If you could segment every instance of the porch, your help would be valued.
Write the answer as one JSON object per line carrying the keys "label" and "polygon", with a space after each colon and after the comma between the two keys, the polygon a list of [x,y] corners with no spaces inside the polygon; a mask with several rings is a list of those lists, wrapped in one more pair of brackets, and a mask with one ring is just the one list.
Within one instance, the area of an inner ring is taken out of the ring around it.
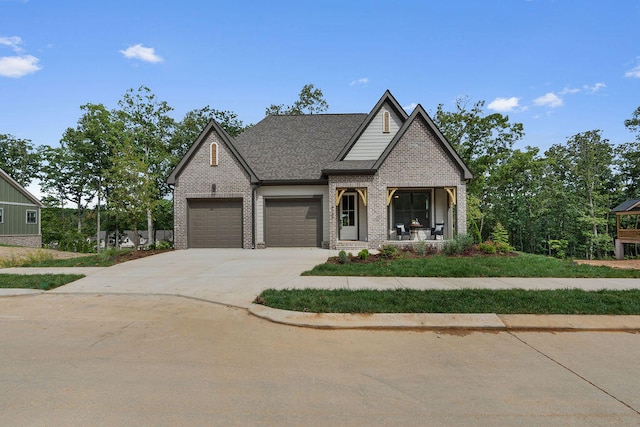
{"label": "porch", "polygon": [[383,244],[405,245],[420,241],[425,241],[440,246],[444,240],[453,238],[457,225],[457,194],[456,187],[386,187],[377,194],[368,187],[344,187],[335,189],[335,243],[331,246],[336,249],[353,250],[365,248],[374,249]]}

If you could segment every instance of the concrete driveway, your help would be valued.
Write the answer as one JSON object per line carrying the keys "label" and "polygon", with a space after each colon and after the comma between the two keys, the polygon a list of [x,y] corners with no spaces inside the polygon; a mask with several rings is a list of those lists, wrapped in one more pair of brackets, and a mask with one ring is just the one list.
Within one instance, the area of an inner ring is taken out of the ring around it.
{"label": "concrete driveway", "polygon": [[[93,271],[85,278],[49,292],[54,293],[94,293],[176,295],[247,308],[262,290],[272,287],[277,288],[295,287],[301,273],[325,261],[332,252],[316,248],[301,248],[289,249],[271,248],[264,250],[223,249],[194,249],[173,251]],[[324,286],[331,287],[331,281]]]}

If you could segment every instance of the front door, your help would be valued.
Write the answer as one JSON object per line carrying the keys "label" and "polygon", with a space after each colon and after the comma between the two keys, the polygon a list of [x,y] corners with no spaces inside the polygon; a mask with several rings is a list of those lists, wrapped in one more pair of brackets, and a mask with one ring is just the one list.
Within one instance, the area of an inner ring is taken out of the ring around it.
{"label": "front door", "polygon": [[356,193],[344,193],[341,199],[339,212],[340,214],[340,240],[357,240],[358,236],[358,231],[357,220],[358,216],[357,209],[357,198]]}

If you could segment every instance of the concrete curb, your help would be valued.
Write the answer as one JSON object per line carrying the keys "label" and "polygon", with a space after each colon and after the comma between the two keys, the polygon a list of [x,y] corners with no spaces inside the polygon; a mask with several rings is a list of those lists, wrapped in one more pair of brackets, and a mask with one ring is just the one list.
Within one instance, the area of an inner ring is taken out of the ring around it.
{"label": "concrete curb", "polygon": [[34,289],[27,289],[5,288],[0,288],[0,297],[11,297],[16,296],[33,295],[37,295],[45,292],[46,291]]}
{"label": "concrete curb", "polygon": [[490,331],[611,331],[630,332],[640,332],[640,315],[522,315],[468,314],[427,313],[417,314],[395,314],[390,313],[368,314],[322,313],[306,313],[275,309],[258,304],[252,304],[248,309],[249,313],[255,316],[275,323],[299,327],[324,329],[425,330],[467,330]]}

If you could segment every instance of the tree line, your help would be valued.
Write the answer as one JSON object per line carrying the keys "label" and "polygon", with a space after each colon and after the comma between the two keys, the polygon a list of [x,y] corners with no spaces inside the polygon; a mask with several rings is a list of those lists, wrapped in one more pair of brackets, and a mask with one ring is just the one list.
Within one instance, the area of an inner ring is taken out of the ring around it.
{"label": "tree line", "polygon": [[[434,121],[476,176],[467,187],[468,233],[478,242],[489,239],[494,229],[503,227],[508,231],[510,244],[520,251],[564,257],[599,258],[612,254],[616,220],[610,213],[612,207],[627,199],[640,197],[640,107],[623,123],[636,139],[616,145],[603,137],[601,130],[587,130],[556,143],[542,153],[538,147],[513,148],[524,135],[523,124],[511,122],[508,116],[500,113],[485,114],[484,101],[471,102],[468,98],[460,98],[450,112],[440,103],[433,114]],[[167,197],[171,191],[164,181],[212,117],[232,136],[236,136],[252,125],[246,125],[231,111],[217,110],[207,106],[189,111],[179,122],[171,117],[172,108],[167,102],[158,100],[149,88],[142,86],[136,90],[129,89],[111,110],[101,104],[86,104],[80,107],[81,115],[76,125],[65,130],[57,147],[45,145],[35,149],[31,141],[0,134],[0,165],[22,185],[28,185],[35,177],[40,180],[45,197],[43,201],[47,206],[63,206],[68,202],[75,206],[77,233],[83,234],[84,213],[93,202],[91,231],[108,229],[116,224],[136,230],[143,227],[153,232],[158,221],[167,228]],[[274,104],[266,108],[265,114],[311,114],[324,112],[329,108],[321,90],[307,83],[292,105]],[[101,214],[108,211],[109,225],[101,224]]]}
{"label": "tree line", "polygon": [[[487,115],[484,111],[484,100],[471,104],[467,98],[460,98],[452,111],[445,111],[442,104],[437,107],[434,120],[445,136],[453,145],[476,176],[467,187],[468,232],[478,241],[489,238],[492,229],[499,225],[508,229],[510,243],[518,250],[531,253],[577,258],[602,258],[612,255],[615,230],[615,215],[611,215],[611,209],[627,199],[640,197],[640,107],[623,123],[636,139],[616,145],[604,138],[601,130],[587,130],[569,137],[563,142],[558,142],[542,153],[538,147],[514,148],[514,144],[524,136],[524,129],[522,123],[511,123],[506,115],[496,113]],[[633,255],[638,255],[636,246]]]}

